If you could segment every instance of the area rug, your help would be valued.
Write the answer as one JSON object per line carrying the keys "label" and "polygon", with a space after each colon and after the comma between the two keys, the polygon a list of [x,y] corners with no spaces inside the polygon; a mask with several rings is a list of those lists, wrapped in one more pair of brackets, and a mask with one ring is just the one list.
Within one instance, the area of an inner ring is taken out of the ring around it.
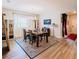
{"label": "area rug", "polygon": [[40,54],[52,46],[54,46],[58,43],[57,39],[53,38],[48,37],[50,38],[48,38],[48,43],[45,42],[47,41],[43,39],[42,42],[39,42],[39,47],[36,47],[36,43],[34,44],[29,44],[29,38],[26,42],[22,39],[24,38],[20,38],[15,40],[18,44],[24,51],[28,56],[32,59]]}

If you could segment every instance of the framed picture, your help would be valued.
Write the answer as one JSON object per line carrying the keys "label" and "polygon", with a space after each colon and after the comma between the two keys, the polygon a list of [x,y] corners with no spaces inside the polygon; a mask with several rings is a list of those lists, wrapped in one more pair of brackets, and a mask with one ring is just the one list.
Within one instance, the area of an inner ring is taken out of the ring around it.
{"label": "framed picture", "polygon": [[51,25],[51,19],[45,19],[44,21],[44,25]]}

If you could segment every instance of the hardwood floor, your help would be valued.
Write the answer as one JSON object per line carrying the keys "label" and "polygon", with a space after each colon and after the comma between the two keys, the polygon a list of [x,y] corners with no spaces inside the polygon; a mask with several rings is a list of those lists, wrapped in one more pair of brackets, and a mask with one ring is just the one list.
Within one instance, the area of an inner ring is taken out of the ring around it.
{"label": "hardwood floor", "polygon": [[35,58],[36,59],[76,59],[76,53],[77,55],[76,50],[76,46],[74,45],[68,45],[65,40],[61,40],[63,41],[60,41],[60,43],[54,47],[52,47],[47,50]]}
{"label": "hardwood floor", "polygon": [[[56,46],[52,47],[51,47],[36,57],[33,59],[76,59],[76,55],[77,53],[76,50],[77,52],[76,48],[78,48],[74,45],[68,45],[66,41],[64,40],[60,40],[60,41]],[[14,40],[10,40],[10,50],[7,54],[3,55],[3,59],[30,59],[27,55],[20,47]]]}
{"label": "hardwood floor", "polygon": [[10,46],[10,51],[9,51],[4,55],[1,57],[4,59],[29,59],[29,57],[27,55],[21,48],[14,40],[9,40]]}

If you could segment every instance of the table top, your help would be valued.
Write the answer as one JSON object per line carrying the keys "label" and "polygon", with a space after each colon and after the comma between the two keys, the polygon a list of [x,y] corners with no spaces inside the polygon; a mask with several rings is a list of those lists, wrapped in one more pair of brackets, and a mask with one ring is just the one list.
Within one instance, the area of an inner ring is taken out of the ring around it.
{"label": "table top", "polygon": [[[48,32],[44,32],[40,31],[38,32],[32,31],[32,34],[36,35],[40,35],[43,34]],[[28,31],[27,33],[29,33]]]}

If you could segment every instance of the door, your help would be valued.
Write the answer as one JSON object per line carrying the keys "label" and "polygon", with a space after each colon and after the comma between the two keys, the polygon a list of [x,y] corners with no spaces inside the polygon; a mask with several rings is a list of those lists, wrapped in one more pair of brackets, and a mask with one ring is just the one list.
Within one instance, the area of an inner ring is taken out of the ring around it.
{"label": "door", "polygon": [[68,17],[68,26],[67,24],[68,28],[68,34],[75,33],[73,34],[77,34],[77,14],[75,13],[71,13],[73,14],[69,14]]}

